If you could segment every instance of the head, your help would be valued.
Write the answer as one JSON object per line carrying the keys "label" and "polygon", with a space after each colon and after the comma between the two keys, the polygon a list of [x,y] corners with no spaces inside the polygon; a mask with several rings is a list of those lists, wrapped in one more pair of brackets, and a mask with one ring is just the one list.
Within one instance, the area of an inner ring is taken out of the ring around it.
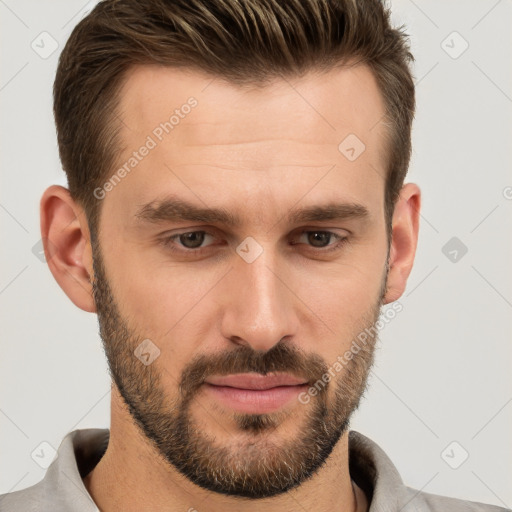
{"label": "head", "polygon": [[[49,187],[41,202],[42,235],[57,248],[48,262],[57,281],[77,306],[97,314],[112,379],[134,424],[167,464],[201,487],[221,493],[260,499],[282,493],[308,479],[323,465],[344,433],[365,389],[374,354],[376,331],[361,344],[356,341],[376,323],[382,306],[401,297],[413,263],[418,231],[419,191],[414,184],[403,185],[410,158],[415,89],[408,65],[411,58],[404,32],[390,27],[389,12],[379,1],[208,1],[123,0],[102,2],[74,29],[61,55],[54,87],[54,107],[60,155],[70,188]],[[300,395],[268,410],[233,407],[208,385],[212,377],[248,373],[267,375],[290,374],[301,380]]]}

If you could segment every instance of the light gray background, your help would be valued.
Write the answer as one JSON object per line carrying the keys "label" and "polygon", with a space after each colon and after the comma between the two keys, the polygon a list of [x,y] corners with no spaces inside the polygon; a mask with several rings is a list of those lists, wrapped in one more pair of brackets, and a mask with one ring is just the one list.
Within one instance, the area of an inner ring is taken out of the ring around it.
{"label": "light gray background", "polygon": [[[429,492],[512,507],[512,355],[511,330],[512,288],[511,255],[512,211],[512,122],[512,4],[511,0],[452,1],[398,0],[391,2],[395,23],[406,23],[414,54],[418,107],[413,136],[414,152],[408,180],[420,185],[424,197],[417,259],[402,299],[403,311],[382,330],[380,346],[366,399],[352,421],[352,427],[378,442],[396,464],[407,485]],[[0,493],[22,489],[40,480],[45,472],[30,456],[43,440],[57,448],[65,434],[76,428],[109,427],[109,379],[97,327],[97,317],[77,309],[59,288],[47,267],[31,251],[40,239],[38,202],[44,189],[52,183],[67,184],[58,159],[51,94],[58,56],[73,27],[96,2],[0,0],[2,61],[0,82],[2,179],[0,192],[1,260],[0,288],[2,343],[0,365]],[[454,263],[441,250],[452,237],[457,237],[469,250]],[[39,36],[46,30],[58,43],[57,51],[43,59],[31,47],[32,42],[51,49],[49,36]],[[441,455],[454,440],[459,444],[447,451],[453,466],[467,450],[469,457],[458,469],[452,469]],[[470,47],[456,59],[466,40]]]}

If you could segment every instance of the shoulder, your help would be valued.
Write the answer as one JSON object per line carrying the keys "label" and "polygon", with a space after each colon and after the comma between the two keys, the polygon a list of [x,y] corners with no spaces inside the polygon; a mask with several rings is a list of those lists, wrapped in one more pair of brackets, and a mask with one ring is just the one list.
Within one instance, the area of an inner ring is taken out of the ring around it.
{"label": "shoulder", "polygon": [[96,512],[97,508],[85,487],[82,479],[97,463],[104,453],[109,440],[109,429],[88,428],[90,429],[77,429],[65,435],[61,442],[54,459],[48,467],[42,480],[27,488],[0,495],[0,512],[66,512],[70,510],[79,510],[85,512]]}
{"label": "shoulder", "polygon": [[405,486],[404,489],[404,507],[403,512],[410,511],[422,511],[444,512],[448,510],[451,512],[511,512],[511,510],[497,506],[439,495],[424,492]]}
{"label": "shoulder", "polygon": [[510,509],[492,505],[423,492],[405,485],[396,467],[384,451],[376,442],[356,431],[352,430],[349,433],[349,467],[351,476],[359,486],[371,499],[370,512],[390,511],[410,512],[512,512]]}
{"label": "shoulder", "polygon": [[43,481],[41,481],[36,484],[24,489],[0,495],[0,512],[32,512],[39,511],[44,497]]}

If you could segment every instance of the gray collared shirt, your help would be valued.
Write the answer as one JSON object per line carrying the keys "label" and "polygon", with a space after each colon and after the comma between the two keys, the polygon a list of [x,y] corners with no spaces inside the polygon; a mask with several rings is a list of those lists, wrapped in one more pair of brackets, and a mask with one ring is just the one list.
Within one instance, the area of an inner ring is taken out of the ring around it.
{"label": "gray collared shirt", "polygon": [[[82,480],[97,464],[107,448],[110,433],[109,429],[88,428],[75,430],[67,434],[61,442],[56,457],[48,468],[43,479],[38,483],[25,489],[0,495],[0,512],[98,512],[99,510],[89,494]],[[510,509],[431,494],[415,490],[404,484],[396,468],[384,451],[374,442],[365,436],[353,430],[349,432],[349,463],[351,477],[367,495],[370,504],[369,512],[425,512],[429,511],[450,512],[511,512]]]}

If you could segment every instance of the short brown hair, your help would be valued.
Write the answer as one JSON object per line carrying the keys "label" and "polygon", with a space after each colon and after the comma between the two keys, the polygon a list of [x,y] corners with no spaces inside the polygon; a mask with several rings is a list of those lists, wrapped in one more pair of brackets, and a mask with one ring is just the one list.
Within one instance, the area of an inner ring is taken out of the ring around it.
{"label": "short brown hair", "polygon": [[102,0],[74,29],[61,54],[54,84],[54,111],[61,162],[66,173],[71,196],[85,211],[92,237],[96,236],[102,204],[92,191],[108,179],[123,148],[120,136],[121,123],[117,111],[120,90],[130,68],[138,64],[153,64],[201,70],[239,85],[263,83],[278,76],[299,77],[310,69],[329,70],[349,60],[367,64],[373,72],[385,103],[386,115],[385,123],[389,126],[386,169],[385,210],[389,242],[392,213],[408,169],[411,152],[411,131],[415,105],[415,90],[409,64],[413,59],[403,27],[391,28],[389,8],[381,0]]}

